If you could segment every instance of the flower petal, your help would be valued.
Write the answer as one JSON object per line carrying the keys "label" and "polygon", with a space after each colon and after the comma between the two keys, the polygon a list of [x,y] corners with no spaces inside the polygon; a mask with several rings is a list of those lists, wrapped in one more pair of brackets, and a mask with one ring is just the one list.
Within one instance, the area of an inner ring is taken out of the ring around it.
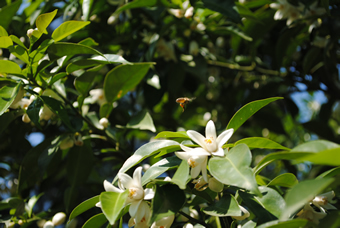
{"label": "flower petal", "polygon": [[153,189],[150,188],[146,188],[144,191],[144,199],[147,200],[153,199],[153,198],[155,194],[155,191],[154,193]]}
{"label": "flower petal", "polygon": [[202,174],[203,178],[206,182],[208,182],[207,167],[206,169],[207,165],[207,160],[209,159],[205,159],[203,162],[202,166],[201,167]]}
{"label": "flower petal", "polygon": [[222,148],[218,148],[217,152],[212,152],[212,155],[217,156],[221,156],[222,158],[225,154],[224,155],[224,150]]}
{"label": "flower petal", "polygon": [[119,173],[118,176],[119,180],[120,178],[121,185],[128,189],[129,188],[134,187],[133,184],[133,179],[128,175],[124,173]]}
{"label": "flower petal", "polygon": [[131,217],[135,217],[140,205],[142,201],[143,200],[138,200],[140,201],[132,201],[130,205],[129,212],[129,213]]}
{"label": "flower petal", "polygon": [[190,138],[199,145],[205,149],[206,149],[205,142],[204,143],[205,138],[204,136],[197,132],[192,130],[188,130],[187,133]]}
{"label": "flower petal", "polygon": [[135,188],[136,187],[142,187],[141,180],[142,172],[142,168],[141,166],[137,168],[136,168],[133,174],[133,178],[134,184],[136,184]]}
{"label": "flower petal", "polygon": [[124,191],[116,187],[112,184],[106,180],[104,180],[104,187],[105,191],[109,192],[113,192],[120,193],[124,192]]}
{"label": "flower petal", "polygon": [[197,165],[199,166],[197,166],[193,168],[191,168],[191,176],[194,180],[197,176],[198,178],[198,176],[201,171],[201,166]]}
{"label": "flower petal", "polygon": [[175,155],[181,159],[184,160],[188,160],[191,156],[188,152],[175,152]]}
{"label": "flower petal", "polygon": [[207,123],[206,128],[206,138],[213,138],[215,141],[216,137],[216,129],[213,121],[211,120]]}
{"label": "flower petal", "polygon": [[192,148],[185,146],[181,144],[180,145],[181,149],[186,152],[189,152],[193,150],[195,148]]}
{"label": "flower petal", "polygon": [[229,129],[225,131],[224,131],[220,134],[216,140],[217,146],[218,144],[218,148],[220,148],[229,140],[232,135],[234,131],[234,129]]}

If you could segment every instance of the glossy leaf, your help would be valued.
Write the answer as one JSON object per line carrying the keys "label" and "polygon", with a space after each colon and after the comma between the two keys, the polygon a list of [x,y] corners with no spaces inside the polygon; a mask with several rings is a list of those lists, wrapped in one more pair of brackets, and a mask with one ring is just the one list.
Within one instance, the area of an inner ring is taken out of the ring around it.
{"label": "glossy leaf", "polygon": [[182,160],[175,156],[173,157],[165,158],[154,164],[148,169],[146,171],[143,175],[142,178],[142,185],[144,185],[150,181],[151,180],[156,178],[167,171],[167,170],[176,166],[178,166],[181,164]]}
{"label": "glossy leaf", "polygon": [[54,43],[49,46],[47,50],[48,53],[56,58],[71,55],[84,54],[88,54],[101,55],[101,53],[96,50],[92,48],[81,44],[77,44],[64,42],[57,42],[59,43]]}
{"label": "glossy leaf", "polygon": [[[132,156],[127,159],[119,171],[119,173],[121,173],[125,172],[132,167],[139,163],[146,158],[156,153],[161,150],[166,149],[170,149],[173,151],[179,150],[180,148],[179,143],[169,140],[158,140],[160,141],[156,141],[150,142],[142,146],[137,150],[135,152]],[[117,177],[114,179],[117,180]]]}
{"label": "glossy leaf", "polygon": [[304,219],[292,219],[294,220],[282,221],[277,220],[268,222],[259,226],[256,227],[259,228],[285,228],[290,227],[288,228],[293,228],[310,227],[307,225],[310,225],[312,228],[312,224],[309,224],[310,223],[308,220]]}
{"label": "glossy leaf", "polygon": [[130,120],[126,126],[126,128],[130,128],[144,130],[149,130],[152,132],[156,132],[156,129],[153,122],[151,115],[145,110],[143,110],[135,116]]}
{"label": "glossy leaf", "polygon": [[12,104],[16,97],[18,93],[21,86],[21,85],[22,84],[10,81],[9,80],[8,84],[0,88],[0,115],[2,115],[9,107]]}
{"label": "glossy leaf", "polygon": [[19,59],[26,63],[27,64],[29,64],[29,59],[28,54],[25,48],[24,48],[19,45],[15,45],[17,46],[13,46],[9,47],[10,52]]}
{"label": "glossy leaf", "polygon": [[146,7],[150,7],[154,6],[157,2],[156,0],[136,0],[125,4],[117,9],[115,12],[117,14],[125,10],[135,8]]}
{"label": "glossy leaf", "polygon": [[338,167],[328,170],[325,172],[319,175],[317,178],[319,178],[332,177],[337,175],[340,174],[340,167]]}
{"label": "glossy leaf", "polygon": [[101,213],[99,214],[98,214],[92,217],[88,220],[85,223],[82,227],[83,228],[98,228],[103,227],[101,226],[107,222],[106,216],[102,213]]}
{"label": "glossy leaf", "polygon": [[[15,1],[6,6],[3,6],[0,11],[0,26],[1,26],[6,30],[7,30],[9,26],[12,21],[12,19],[15,15],[20,7],[21,3],[22,5],[22,0],[18,0],[16,1]],[[1,70],[1,66],[0,68]]]}
{"label": "glossy leaf", "polygon": [[36,26],[41,33],[45,33],[46,34],[48,33],[46,29],[50,24],[54,18],[57,13],[57,10],[55,10],[52,12],[39,15],[37,19],[36,20]]}
{"label": "glossy leaf", "polygon": [[76,78],[74,82],[74,85],[78,92],[83,95],[85,96],[91,88],[93,86],[93,82],[97,74],[97,72],[86,72]]}
{"label": "glossy leaf", "polygon": [[312,152],[314,153],[329,149],[338,148],[340,147],[340,145],[329,141],[323,140],[313,140],[315,141],[310,141],[299,145],[295,147],[290,151],[293,152]]}
{"label": "glossy leaf", "polygon": [[90,59],[83,59],[78,61],[70,63],[67,67],[66,70],[69,74],[73,72],[78,70],[92,67],[101,65],[101,62],[99,61],[94,60]]}
{"label": "glossy leaf", "polygon": [[177,185],[181,189],[186,189],[186,185],[190,177],[189,172],[189,165],[187,161],[185,160],[183,160],[178,168],[175,173],[172,179],[171,178],[171,182]]}
{"label": "glossy leaf", "polygon": [[271,181],[268,184],[268,186],[276,186],[289,187],[289,188],[297,184],[298,182],[298,181],[295,175],[291,173],[285,173],[276,177]]}
{"label": "glossy leaf", "polygon": [[287,219],[295,213],[311,200],[317,195],[323,193],[322,190],[323,191],[333,182],[333,178],[324,178],[322,179],[318,179],[302,181],[294,186],[290,189],[285,196],[285,199],[286,205],[284,210],[280,217],[280,220],[284,220]]}
{"label": "glossy leaf", "polygon": [[56,41],[59,41],[63,39],[81,29],[90,23],[91,22],[83,21],[65,21],[67,22],[63,22],[58,28],[56,28],[52,34],[52,38]]}
{"label": "glossy leaf", "polygon": [[185,131],[173,132],[168,131],[164,131],[159,133],[155,136],[155,139],[163,138],[167,139],[168,138],[186,138],[190,140],[190,138],[186,133]]}
{"label": "glossy leaf", "polygon": [[5,28],[4,30],[4,27],[0,25],[0,37],[4,36],[8,36],[8,34],[6,30]]}
{"label": "glossy leaf", "polygon": [[74,208],[69,217],[69,221],[86,211],[94,207],[99,201],[99,196],[95,196],[89,199],[84,201],[75,208]]}
{"label": "glossy leaf", "polygon": [[249,149],[246,144],[239,144],[234,147],[228,152],[225,157],[214,157],[209,160],[209,169],[212,176],[222,183],[227,185],[231,185],[246,189],[251,191],[259,195],[261,195],[258,189],[254,174],[249,166],[251,162],[251,153]]}
{"label": "glossy leaf", "polygon": [[307,155],[297,159],[298,163],[300,161],[307,161],[311,162],[315,164],[324,165],[336,166],[340,166],[340,147],[337,148],[329,149],[321,151],[317,153]]}
{"label": "glossy leaf", "polygon": [[245,138],[238,141],[234,144],[237,145],[243,143],[247,145],[250,148],[256,148],[271,149],[290,150],[290,149],[279,144],[269,139],[260,137],[251,137],[249,138]]}
{"label": "glossy leaf", "polygon": [[14,35],[12,35],[8,36],[12,39],[11,40],[20,46],[25,49],[27,49],[25,45],[23,43],[18,37]]}
{"label": "glossy leaf", "polygon": [[265,99],[251,102],[242,107],[241,109],[237,111],[229,122],[227,128],[228,129],[229,129],[233,128],[235,132],[242,124],[259,110],[270,103],[279,99],[283,99],[280,97],[275,97],[271,98]]}
{"label": "glossy leaf", "polygon": [[207,8],[220,13],[226,16],[232,21],[236,23],[241,23],[241,19],[240,15],[234,10],[235,4],[233,0],[203,0],[204,6]]}
{"label": "glossy leaf", "polygon": [[117,63],[128,64],[132,64],[132,63],[124,59],[121,55],[111,54],[105,54],[101,56],[95,56],[91,58],[92,60],[99,61],[102,63]]}
{"label": "glossy leaf", "polygon": [[162,186],[157,186],[155,191],[155,195],[151,203],[152,214],[150,223],[152,224],[153,222],[170,215],[175,214],[181,209],[184,204],[186,200],[186,197],[184,192],[180,189],[179,189],[177,185],[170,184],[166,184]]}
{"label": "glossy leaf", "polygon": [[39,98],[37,98],[29,105],[26,112],[32,122],[39,128],[41,128],[40,125],[40,118],[39,114],[40,110],[41,109],[43,105],[43,101]]}
{"label": "glossy leaf", "polygon": [[8,48],[13,45],[13,43],[10,37],[8,36],[1,36],[0,39],[0,48]]}
{"label": "glossy leaf", "polygon": [[279,218],[283,211],[285,207],[285,202],[282,196],[275,190],[271,188],[264,186],[260,186],[259,189],[262,193],[262,197],[258,197],[256,196],[254,197],[257,202],[266,210],[277,218]]}
{"label": "glossy leaf", "polygon": [[126,199],[128,196],[128,191],[126,191],[122,193],[110,192],[103,192],[101,193],[99,198],[101,203],[101,207],[104,214],[111,225],[113,225],[118,218],[119,215],[124,206]]}
{"label": "glossy leaf", "polygon": [[233,195],[227,194],[226,194],[219,200],[215,202],[209,206],[204,208],[203,211],[206,214],[213,216],[221,217],[230,216],[241,216],[242,213],[240,209],[239,205]]}
{"label": "glossy leaf", "polygon": [[138,63],[131,65],[121,65],[116,67],[109,72],[107,74],[105,78],[104,84],[104,88],[105,96],[108,102],[112,102],[124,96],[128,92],[138,85],[139,83],[144,77],[148,71],[152,63]]}
{"label": "glossy leaf", "polygon": [[11,74],[21,74],[21,70],[20,66],[16,63],[9,60],[0,60],[0,73]]}

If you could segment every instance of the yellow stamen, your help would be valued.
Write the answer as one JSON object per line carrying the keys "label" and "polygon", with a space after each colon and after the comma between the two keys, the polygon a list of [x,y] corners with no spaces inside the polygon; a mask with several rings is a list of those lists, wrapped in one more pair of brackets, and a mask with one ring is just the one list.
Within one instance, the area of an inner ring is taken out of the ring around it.
{"label": "yellow stamen", "polygon": [[194,161],[191,157],[189,160],[188,158],[188,163],[191,168],[195,168],[197,165],[195,161],[195,159]]}
{"label": "yellow stamen", "polygon": [[136,189],[129,189],[129,193],[128,197],[132,199],[133,197],[136,193]]}
{"label": "yellow stamen", "polygon": [[212,139],[210,138],[208,138],[204,140],[206,142],[204,143],[211,144],[212,143]]}

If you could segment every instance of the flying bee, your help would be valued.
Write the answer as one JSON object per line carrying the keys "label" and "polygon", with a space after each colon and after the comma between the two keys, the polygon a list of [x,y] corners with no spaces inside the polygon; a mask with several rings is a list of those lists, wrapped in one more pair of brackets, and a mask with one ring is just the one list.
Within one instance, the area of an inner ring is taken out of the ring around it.
{"label": "flying bee", "polygon": [[185,105],[187,105],[187,104],[197,98],[194,97],[192,98],[183,97],[181,98],[176,99],[176,102],[180,104],[180,105],[183,109],[183,113],[184,111]]}

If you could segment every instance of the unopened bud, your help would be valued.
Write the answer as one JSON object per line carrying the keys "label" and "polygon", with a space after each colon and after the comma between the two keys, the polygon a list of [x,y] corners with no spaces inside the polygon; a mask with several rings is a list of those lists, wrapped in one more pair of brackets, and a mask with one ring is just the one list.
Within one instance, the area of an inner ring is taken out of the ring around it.
{"label": "unopened bud", "polygon": [[196,56],[199,52],[199,47],[197,42],[195,41],[191,41],[189,45],[189,53],[194,56]]}
{"label": "unopened bud", "polygon": [[35,29],[28,29],[27,31],[27,35],[30,39],[32,37],[34,30]]}
{"label": "unopened bud", "polygon": [[27,114],[26,112],[24,115],[23,113],[22,120],[24,123],[30,123],[31,120],[30,119],[28,115]]}
{"label": "unopened bud", "polygon": [[105,128],[107,128],[109,123],[108,119],[104,117],[105,118],[102,118],[99,120],[99,124]]}
{"label": "unopened bud", "polygon": [[48,221],[44,224],[43,228],[54,228],[54,223],[53,225],[52,221]]}
{"label": "unopened bud", "polygon": [[72,138],[68,137],[64,139],[63,139],[60,144],[60,146],[59,144],[60,149],[65,150],[74,146],[74,140]]}
{"label": "unopened bud", "polygon": [[66,219],[66,214],[62,212],[59,212],[55,214],[52,219],[52,223],[56,226],[60,225],[64,223]]}

